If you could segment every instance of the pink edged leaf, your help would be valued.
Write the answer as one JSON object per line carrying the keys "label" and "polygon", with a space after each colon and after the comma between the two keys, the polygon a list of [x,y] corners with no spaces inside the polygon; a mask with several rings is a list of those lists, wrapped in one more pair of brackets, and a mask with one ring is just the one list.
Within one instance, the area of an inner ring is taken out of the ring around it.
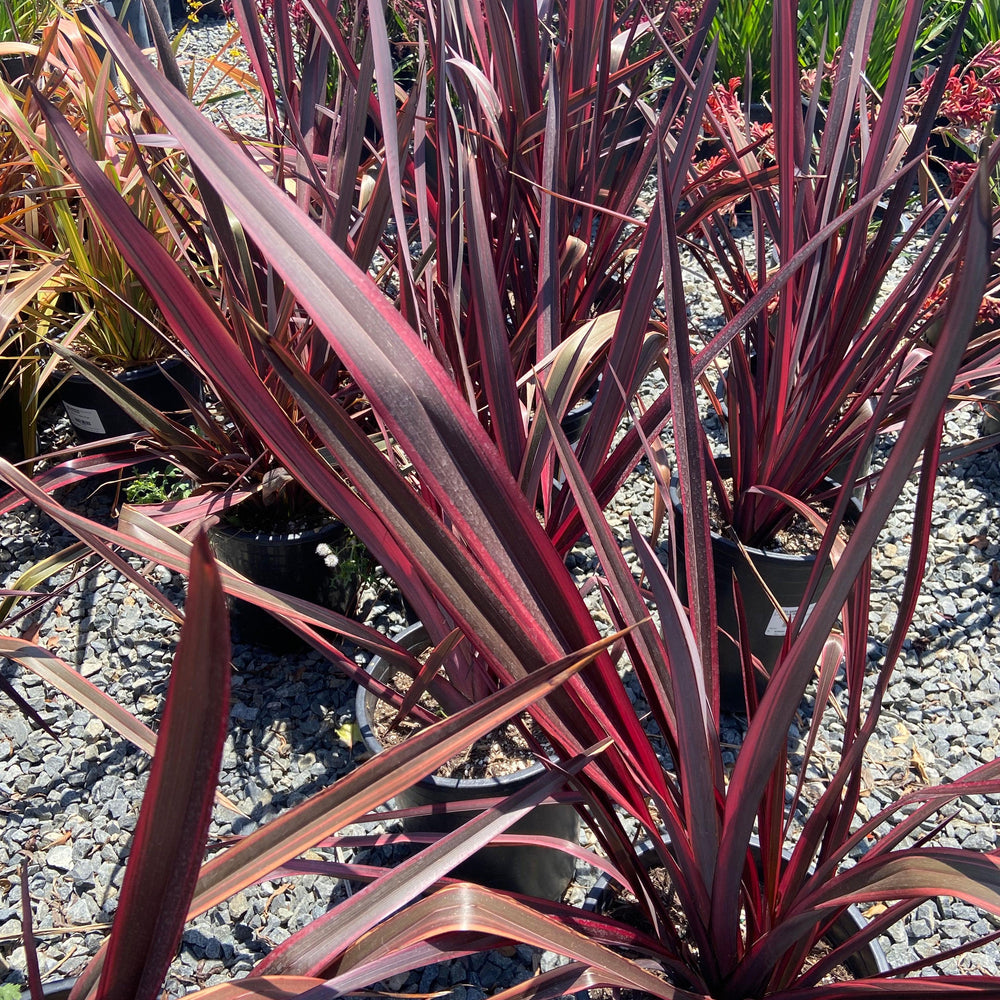
{"label": "pink edged leaf", "polygon": [[[345,971],[327,983],[346,992],[378,979],[379,958],[409,945],[458,932],[488,934],[503,940],[517,941],[564,955],[592,969],[596,983],[634,989],[669,1000],[704,1000],[702,995],[672,986],[634,961],[606,948],[561,922],[509,896],[467,883],[460,883],[443,889],[405,909],[387,920],[359,942],[358,948],[345,956],[341,966]],[[307,993],[307,1000],[321,1000],[322,992],[318,990],[310,997]]]}
{"label": "pink edged leaf", "polygon": [[892,853],[870,860],[864,858],[854,867],[831,879],[814,881],[820,883],[810,892],[802,896],[772,932],[759,940],[753,952],[746,957],[746,967],[740,969],[740,976],[752,981],[755,972],[771,969],[786,950],[808,934],[810,927],[822,924],[826,918],[852,904],[859,905],[895,900],[923,900],[939,896],[955,897],[995,914],[1000,914],[1000,858],[994,855],[950,848],[906,849],[897,855]]}
{"label": "pink edged leaf", "polygon": [[[170,528],[188,524],[193,521],[203,519],[231,509],[237,504],[258,494],[258,489],[239,489],[235,488],[222,492],[206,494],[200,493],[181,499],[160,503],[139,505],[143,516],[154,520],[161,525]],[[120,527],[123,521],[130,522],[134,520],[126,513],[135,507],[127,504],[122,507],[119,522]]]}
{"label": "pink edged leaf", "polygon": [[889,1000],[924,1000],[931,997],[939,997],[954,1000],[996,1000],[997,986],[993,978],[980,975],[942,975],[931,978],[889,979],[882,978],[844,982],[833,985],[814,985],[805,990],[794,988],[769,995],[769,1000],[866,1000]]}
{"label": "pink edged leaf", "polygon": [[205,535],[200,535],[194,544],[189,582],[188,611],[173,664],[161,726],[107,950],[107,961],[97,991],[98,1000],[155,1000],[178,946],[205,849],[228,718],[230,663],[228,619],[223,592]]}
{"label": "pink edged leaf", "polygon": [[[35,476],[33,481],[37,487],[49,493],[62,488],[74,485],[93,477],[101,477],[124,470],[136,464],[140,457],[134,447],[120,444],[108,445],[108,450],[97,454],[90,454],[63,462]],[[15,492],[0,499],[0,517],[29,502],[24,495]],[[130,440],[138,440],[140,435],[131,435]]]}
{"label": "pink edged leaf", "polygon": [[222,983],[197,992],[198,1000],[292,1000],[313,988],[322,984],[321,980],[300,976],[274,976],[272,977],[250,977],[231,983]]}
{"label": "pink edged leaf", "polygon": [[73,668],[47,649],[12,637],[0,636],[0,655],[19,663],[47,683],[58,689],[111,728],[148,754],[153,754],[156,740],[155,734],[114,700],[94,685]]}
{"label": "pink edged leaf", "polygon": [[31,1000],[41,1000],[44,996],[34,935],[28,872],[28,859],[26,855],[22,860],[20,867],[20,891],[22,915],[22,941],[24,949],[28,978],[28,983]]}
{"label": "pink edged leaf", "polygon": [[[349,489],[280,409],[232,341],[222,319],[127,208],[97,166],[83,151],[76,134],[51,106],[41,105],[83,188],[110,226],[122,234],[121,250],[147,286],[172,329],[213,382],[246,409],[245,415],[294,477],[331,510],[336,510],[397,580],[409,583],[428,611],[437,600],[490,659],[490,667],[506,681],[591,643],[599,635],[566,569],[479,420],[449,375],[373,282],[302,212],[184,99],[169,88],[113,21],[98,14],[109,47],[191,156],[212,174],[214,185],[255,244],[268,247],[269,259],[343,362],[412,463],[420,484],[419,494],[397,474],[395,482],[374,481],[388,463],[358,449],[321,409],[332,406],[328,392],[310,408],[307,418],[358,490]],[[550,708],[543,702],[532,709],[556,744],[576,749],[591,743],[606,729],[600,704],[580,686],[555,694],[562,736]],[[293,363],[278,374],[300,402],[317,384]],[[616,755],[601,766],[614,769],[619,796],[637,797],[634,783]],[[415,528],[417,518],[429,519],[449,547],[437,552]],[[613,675],[613,667],[602,657],[598,669]],[[457,569],[462,586],[451,584]],[[415,554],[428,553],[427,566]],[[625,697],[617,679],[616,697]],[[379,493],[364,494],[369,483]]]}
{"label": "pink edged leaf", "polygon": [[259,974],[294,970],[318,975],[347,949],[414,898],[427,890],[459,863],[492,842],[494,837],[528,814],[541,801],[584,767],[612,741],[607,740],[586,753],[551,769],[528,785],[439,839],[428,848],[397,865],[387,874],[359,891],[271,952],[254,970]]}
{"label": "pink edged leaf", "polygon": [[926,898],[930,896],[951,896],[973,904],[996,915],[1000,915],[1000,857],[992,853],[977,853],[969,850],[939,847],[890,852],[872,859],[863,858],[852,868],[816,886],[813,891],[801,897],[790,916],[813,909],[857,903],[877,902],[889,899]]}
{"label": "pink edged leaf", "polygon": [[[398,712],[392,724],[393,729],[415,708],[422,697],[433,685],[435,679],[450,653],[461,641],[463,636],[460,630],[454,630],[432,649],[404,695]],[[469,701],[463,698],[461,708]]]}

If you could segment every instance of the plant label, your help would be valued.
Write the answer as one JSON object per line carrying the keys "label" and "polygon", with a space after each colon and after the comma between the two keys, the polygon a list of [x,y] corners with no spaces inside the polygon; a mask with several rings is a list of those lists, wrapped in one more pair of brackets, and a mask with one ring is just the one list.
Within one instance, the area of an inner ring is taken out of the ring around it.
{"label": "plant label", "polygon": [[71,424],[78,429],[89,433],[106,434],[105,429],[97,411],[92,409],[78,406],[64,402],[64,408]]}
{"label": "plant label", "polygon": [[[787,621],[791,620],[799,609],[796,605],[789,607],[783,607],[784,617],[776,608],[772,613],[771,617],[765,629],[765,636],[774,637],[784,636],[787,631]],[[814,603],[809,605],[805,617],[807,619],[817,604]]]}

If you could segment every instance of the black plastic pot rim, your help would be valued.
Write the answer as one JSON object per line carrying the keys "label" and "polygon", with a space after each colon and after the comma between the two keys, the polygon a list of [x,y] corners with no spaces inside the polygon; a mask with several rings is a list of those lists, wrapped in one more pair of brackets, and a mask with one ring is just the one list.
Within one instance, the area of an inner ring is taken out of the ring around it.
{"label": "black plastic pot rim", "polygon": [[[56,998],[68,996],[72,989],[77,983],[77,978],[64,978],[43,983],[42,988],[43,996],[47,998]],[[24,989],[20,995],[20,1000],[31,1000],[31,994],[29,989]]]}
{"label": "black plastic pot rim", "polygon": [[[713,545],[730,552],[734,559],[744,553],[789,566],[801,566],[814,562],[819,548],[818,541],[814,552],[802,554],[783,552],[758,546],[739,544],[712,528],[711,535]],[[675,476],[670,482],[670,497],[675,511],[683,511],[678,488],[678,481]],[[861,503],[854,497],[848,507],[848,512],[854,510],[854,517],[845,519],[851,524],[862,512]],[[716,461],[721,474],[726,467],[723,463],[728,462],[728,458],[721,458]],[[830,480],[826,480],[832,488],[839,485]]]}
{"label": "black plastic pot rim", "polygon": [[[426,776],[418,783],[449,791],[477,792],[476,798],[489,798],[500,797],[508,786],[526,782],[542,775],[546,768],[543,763],[537,762],[529,767],[509,774],[483,778],[457,778],[435,775]],[[385,749],[375,734],[365,701],[370,692],[365,687],[359,687],[356,702],[356,720],[367,748],[373,755]],[[395,636],[394,641],[410,651],[422,651],[428,644],[428,635],[424,623],[418,622],[408,627]],[[372,657],[366,669],[372,675],[390,666],[380,656]]]}
{"label": "black plastic pot rim", "polygon": [[[711,532],[712,544],[731,553],[734,560],[741,559],[743,553],[789,566],[803,566],[815,562],[816,552],[806,553],[789,553],[755,546],[740,544],[712,529]],[[680,510],[680,502],[679,497],[672,482],[671,487],[671,499],[676,510]]]}
{"label": "black plastic pot rim", "polygon": [[[120,380],[126,381],[147,376],[164,369],[169,371],[187,363],[187,359],[176,355],[167,355],[161,358],[130,365],[121,365],[122,371],[114,377]],[[68,379],[90,384],[92,380],[80,372],[75,370],[68,372]]]}
{"label": "black plastic pot rim", "polygon": [[332,517],[329,521],[312,528],[299,531],[268,531],[247,529],[221,521],[210,530],[237,539],[260,543],[305,542],[320,540],[334,529],[346,529],[346,525],[339,519]]}

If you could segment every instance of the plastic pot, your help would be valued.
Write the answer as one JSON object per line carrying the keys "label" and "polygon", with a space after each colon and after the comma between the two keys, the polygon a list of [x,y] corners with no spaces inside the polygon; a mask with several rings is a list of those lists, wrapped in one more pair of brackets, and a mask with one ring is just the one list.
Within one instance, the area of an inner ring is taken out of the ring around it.
{"label": "plastic pot", "polygon": [[584,428],[594,408],[594,394],[576,403],[565,415],[560,422],[561,428],[572,445],[576,445],[579,441]]}
{"label": "plastic pot", "polygon": [[[855,979],[867,978],[888,972],[890,967],[884,951],[876,940],[865,944],[844,961],[844,965]],[[856,936],[858,932],[868,925],[859,908],[852,905],[839,917],[824,936],[827,943],[836,947]],[[612,901],[611,892],[613,880],[603,872],[591,889],[583,905],[584,910],[601,914]],[[658,856],[654,851],[652,841],[647,841],[637,848],[641,863],[650,869],[655,863]],[[759,842],[754,837],[749,846],[755,857],[759,857]],[[577,994],[579,1000],[584,1000],[585,994]],[[785,852],[786,861],[789,855]]]}
{"label": "plastic pot", "polygon": [[[768,592],[775,598],[789,621],[794,618],[802,601],[816,558],[815,554],[797,555],[744,546],[753,568],[736,543],[712,531],[711,539],[719,636],[719,678],[721,707],[728,711],[742,711],[746,708],[740,652],[736,640],[739,628],[733,592],[733,578],[737,581],[742,600],[751,651],[769,673],[776,665],[787,631],[786,620],[776,608]],[[683,531],[678,531],[678,551],[677,584],[681,600],[687,602],[685,557]],[[833,572],[828,560],[810,605],[810,612]],[[671,501],[679,523],[683,512],[675,480],[671,485]],[[860,515],[860,505],[856,497],[852,502],[855,517]],[[765,686],[763,679],[758,677],[758,690],[761,694]]]}
{"label": "plastic pot", "polygon": [[[554,900],[561,898],[575,874],[575,861],[572,856],[550,848],[527,846],[490,846],[482,849],[453,870],[452,876],[489,887]],[[392,806],[397,809],[507,796],[519,790],[544,773],[544,765],[537,764],[523,771],[494,778],[475,779],[428,776],[392,800]],[[576,842],[579,830],[579,819],[573,805],[551,804],[537,807],[510,828],[509,832],[521,835],[543,835]],[[373,755],[384,749],[373,729],[376,695],[360,686],[356,698],[356,720],[367,748]],[[450,832],[473,817],[472,811],[403,820],[406,832]],[[396,637],[396,641],[413,652],[422,651],[430,644],[426,630],[419,622]],[[368,672],[383,682],[390,678],[395,669],[380,657],[374,657],[368,667]]]}
{"label": "plastic pot", "polygon": [[[356,613],[359,584],[358,574],[347,575],[328,563],[328,556],[319,549],[328,546],[335,555],[350,541],[350,531],[340,520],[334,520],[315,528],[297,532],[247,530],[223,523],[211,528],[209,540],[214,553],[220,560],[255,583],[317,604],[349,617]],[[305,641],[254,604],[230,597],[231,621],[235,636],[241,641],[261,645],[276,651],[290,651],[305,648]]]}
{"label": "plastic pot", "polygon": [[[67,1000],[73,987],[76,986],[77,978],[63,978],[42,984],[42,995],[48,1000]],[[31,995],[30,990],[24,989],[20,995],[21,1000],[31,1000]]]}
{"label": "plastic pot", "polygon": [[979,431],[980,436],[985,437],[1000,433],[1000,398],[993,394],[982,402]]}
{"label": "plastic pot", "polygon": [[[0,397],[0,455],[12,462],[22,461],[25,457],[19,389],[17,382],[13,382]],[[13,373],[13,363],[7,359],[0,357],[0,391]],[[5,492],[5,485],[0,483],[0,493]]]}
{"label": "plastic pot", "polygon": [[[136,432],[142,428],[99,387],[82,374],[72,373],[59,389],[59,396],[70,422],[81,440],[89,441]],[[186,409],[186,403],[170,379],[182,385],[192,396],[199,396],[202,386],[201,377],[181,358],[169,358],[159,363],[125,370],[116,379],[158,410],[169,412]]]}
{"label": "plastic pot", "polygon": [[29,73],[29,64],[34,60],[18,54],[0,57],[0,80],[8,84],[14,84]]}

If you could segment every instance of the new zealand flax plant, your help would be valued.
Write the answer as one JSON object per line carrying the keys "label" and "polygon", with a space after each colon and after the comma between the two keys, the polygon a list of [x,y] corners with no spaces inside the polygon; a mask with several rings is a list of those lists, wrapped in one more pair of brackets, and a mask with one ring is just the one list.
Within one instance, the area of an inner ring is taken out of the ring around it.
{"label": "new zealand flax plant", "polygon": [[[661,287],[658,266],[658,221],[638,209],[653,170],[653,127],[660,118],[676,143],[666,171],[678,202],[711,74],[697,71],[712,11],[682,26],[672,4],[572,4],[561,14],[529,2],[472,4],[458,17],[450,4],[418,7],[415,81],[406,91],[394,81],[390,43],[382,14],[367,4],[336,8],[307,2],[310,41],[300,61],[292,58],[290,26],[276,16],[278,58],[273,69],[251,4],[238,0],[234,6],[272,120],[287,120],[274,177],[286,183],[294,166],[309,177],[295,178],[296,200],[359,266],[373,271],[400,311],[445,367],[495,442],[526,495],[537,499],[551,534],[567,519],[572,498],[556,489],[552,443],[539,397],[543,387],[557,421],[582,400],[596,397],[578,449],[586,468],[595,472],[609,449],[627,402],[663,350],[663,330],[650,320]],[[674,57],[666,37],[683,38],[683,51]],[[275,94],[288,95],[282,112]]]}
{"label": "new zealand flax plant", "polygon": [[[409,316],[503,454],[526,496],[539,497],[548,529],[566,552],[581,529],[579,518],[564,531],[573,502],[567,491],[556,491],[553,452],[535,378],[540,378],[559,418],[590,387],[601,386],[578,452],[596,476],[633,391],[662,351],[663,334],[649,318],[660,287],[658,216],[645,221],[628,216],[654,166],[648,137],[655,111],[637,100],[655,65],[667,66],[659,115],[677,147],[666,173],[679,198],[711,74],[701,73],[693,85],[709,11],[674,66],[655,22],[583,5],[574,8],[574,20],[555,20],[564,42],[556,45],[536,9],[525,6],[511,23],[501,5],[489,4],[467,23],[430,8],[426,20],[451,32],[446,50],[466,52],[469,62],[428,56],[413,96],[379,103],[371,96],[373,70],[390,62],[385,34],[359,21],[350,40],[343,36],[339,20],[317,10],[308,80],[321,73],[336,101],[314,121],[304,114],[274,158],[254,149],[280,189],[293,191],[298,202],[364,270],[381,254],[378,280],[400,291],[395,304]],[[205,488],[188,501],[154,514],[172,525],[240,500],[254,489],[285,480],[312,493],[255,432],[259,418],[244,407],[249,385],[258,379],[307,435],[313,435],[257,340],[266,332],[272,347],[279,341],[347,408],[358,427],[404,468],[407,452],[384,426],[340,354],[319,336],[315,319],[297,309],[291,288],[273,267],[267,248],[236,229],[203,189],[208,233],[213,226],[219,252],[199,247],[197,259],[219,260],[207,302],[232,338],[242,380],[237,397],[208,369],[202,369],[225,407],[225,425],[204,418],[192,402],[201,433],[195,434],[128,400],[130,411],[154,436],[144,447],[172,460]],[[385,138],[373,191],[367,196],[350,154],[320,156],[312,146],[329,120],[338,126],[326,141],[359,148],[367,123]],[[579,79],[561,122],[544,110],[560,103],[559,60]],[[390,217],[426,249],[415,264],[399,237],[379,237]],[[432,111],[464,100],[462,132],[433,119]],[[442,623],[439,609],[416,592],[410,601],[424,622]],[[499,125],[493,117],[516,98],[533,110],[523,126],[513,112]],[[490,90],[469,89],[475,64],[494,75]],[[283,93],[298,92],[279,61],[275,86]],[[414,573],[397,559],[385,568],[393,578]],[[433,505],[439,502],[426,482],[411,476]],[[246,25],[251,53],[264,42]],[[292,163],[303,164],[309,180],[292,175]],[[427,100],[430,87],[444,88],[441,99]],[[594,114],[615,128],[594,129]],[[360,64],[347,41],[358,39]],[[474,153],[485,166],[470,172]],[[434,143],[423,135],[433,121]],[[590,245],[574,232],[593,233]],[[672,24],[669,6],[659,19]]]}
{"label": "new zealand flax plant", "polygon": [[[752,245],[737,240],[722,217],[710,214],[703,219],[703,241],[691,246],[720,294],[726,319],[737,321],[738,335],[725,334],[728,362],[724,383],[731,484],[725,486],[714,461],[707,461],[707,473],[721,510],[721,524],[745,545],[766,545],[791,517],[790,499],[813,505],[829,489],[825,481],[834,477],[852,491],[865,473],[861,458],[880,429],[896,425],[910,410],[921,372],[930,362],[940,318],[937,290],[956,268],[963,250],[956,218],[966,197],[946,198],[935,185],[926,183],[926,144],[941,110],[948,73],[957,53],[963,21],[959,19],[942,63],[916,105],[907,105],[913,50],[923,18],[920,2],[902,6],[898,41],[883,92],[869,92],[865,80],[870,32],[880,5],[853,4],[841,55],[829,81],[830,97],[818,139],[814,130],[824,80],[820,64],[806,109],[800,99],[794,0],[774,3],[772,72],[777,85],[774,92],[773,163],[763,164],[740,116],[725,109],[709,118],[742,181],[713,191],[710,174],[700,202],[694,187],[691,211],[701,213],[736,192],[749,200],[753,229]],[[999,343],[977,337],[963,358],[955,377],[956,395],[997,363]],[[773,271],[797,259],[819,232],[831,237],[788,282],[774,282]],[[748,316],[747,303],[763,294],[768,305]],[[985,153],[988,171],[998,161],[996,148]],[[724,341],[715,336],[712,351]]]}
{"label": "new zealand flax plant", "polygon": [[[198,913],[258,879],[318,870],[376,881],[285,941],[254,970],[259,978],[301,974],[324,982],[284,984],[291,995],[336,996],[422,964],[517,940],[558,951],[571,963],[501,994],[549,998],[596,985],[633,988],[660,997],[997,995],[1000,984],[984,976],[880,978],[816,985],[825,971],[926,899],[951,895],[1000,914],[1000,862],[995,855],[935,846],[935,815],[958,797],[1000,792],[1000,763],[986,765],[958,782],[909,794],[880,816],[859,820],[864,757],[918,595],[930,529],[931,501],[943,414],[982,295],[990,233],[989,191],[985,167],[965,192],[953,227],[962,251],[940,317],[939,333],[892,453],[845,547],[834,540],[848,500],[842,493],[828,518],[823,547],[840,555],[830,582],[809,618],[790,641],[760,702],[750,697],[747,732],[731,773],[724,770],[715,685],[711,569],[702,561],[689,582],[692,610],[685,610],[648,544],[633,530],[645,577],[640,589],[602,512],[602,494],[672,414],[690,549],[704,543],[709,528],[694,383],[725,341],[766,308],[771,289],[792,280],[852,220],[849,212],[818,232],[722,330],[717,343],[692,355],[684,342],[683,299],[669,196],[662,184],[655,207],[668,301],[671,383],[591,477],[555,426],[555,449],[607,577],[601,597],[617,631],[606,639],[628,658],[648,702],[647,733],[572,579],[497,447],[440,360],[364,272],[181,97],[106,18],[102,28],[116,57],[251,239],[260,246],[322,338],[338,353],[410,464],[402,470],[287,351],[263,336],[258,343],[332,455],[335,471],[256,382],[245,378],[246,363],[201,291],[145,232],[54,112],[50,123],[73,166],[177,333],[201,363],[245,407],[288,470],[343,516],[410,594],[437,608],[434,628],[454,626],[489,665],[499,691],[392,750],[392,766],[378,758],[220,853],[204,867],[187,912]],[[646,931],[559,905],[436,880],[564,778],[556,773],[525,798],[506,800],[390,872],[365,872],[297,858],[381,801],[428,768],[443,735],[471,739],[500,714],[528,709],[574,777],[581,814],[596,832],[601,856],[564,846],[632,888],[650,922]],[[871,547],[920,454],[924,454],[901,610],[872,684],[865,685]],[[786,734],[807,693],[813,700],[804,756],[811,757],[833,694],[840,700],[844,737],[816,797],[805,794],[806,767],[790,775]],[[814,946],[850,903],[887,905],[872,923],[814,963]],[[653,838],[677,895],[678,910],[669,910],[653,890],[635,848],[634,825]],[[92,535],[179,568],[188,561],[170,548],[95,525]],[[5,464],[3,475],[67,524],[80,524]],[[575,649],[595,658],[556,689],[545,685]],[[79,983],[77,997],[91,994],[104,953]],[[289,606],[287,618],[307,628],[312,611]],[[649,448],[662,496],[667,472]],[[834,690],[836,665],[844,658],[846,686]],[[844,634],[830,638],[838,614]],[[665,174],[665,142],[656,155]]]}
{"label": "new zealand flax plant", "polygon": [[[101,159],[138,217],[165,244],[186,244],[200,214],[188,170],[174,153],[154,153],[142,159],[134,151],[130,124],[143,113],[125,93],[116,90],[108,61],[101,58],[77,16],[54,18],[42,32],[29,72],[16,86],[0,83],[0,121],[3,125],[0,177],[0,231],[5,239],[0,314],[0,353],[9,363],[0,391],[20,397],[25,454],[35,455],[37,416],[69,368],[50,347],[52,342],[71,347],[114,374],[176,357],[176,347],[164,336],[153,301],[121,256],[114,237],[87,208],[51,141],[33,95],[39,93],[58,106],[86,141],[93,157]],[[141,127],[154,134],[157,126],[147,119]]]}

